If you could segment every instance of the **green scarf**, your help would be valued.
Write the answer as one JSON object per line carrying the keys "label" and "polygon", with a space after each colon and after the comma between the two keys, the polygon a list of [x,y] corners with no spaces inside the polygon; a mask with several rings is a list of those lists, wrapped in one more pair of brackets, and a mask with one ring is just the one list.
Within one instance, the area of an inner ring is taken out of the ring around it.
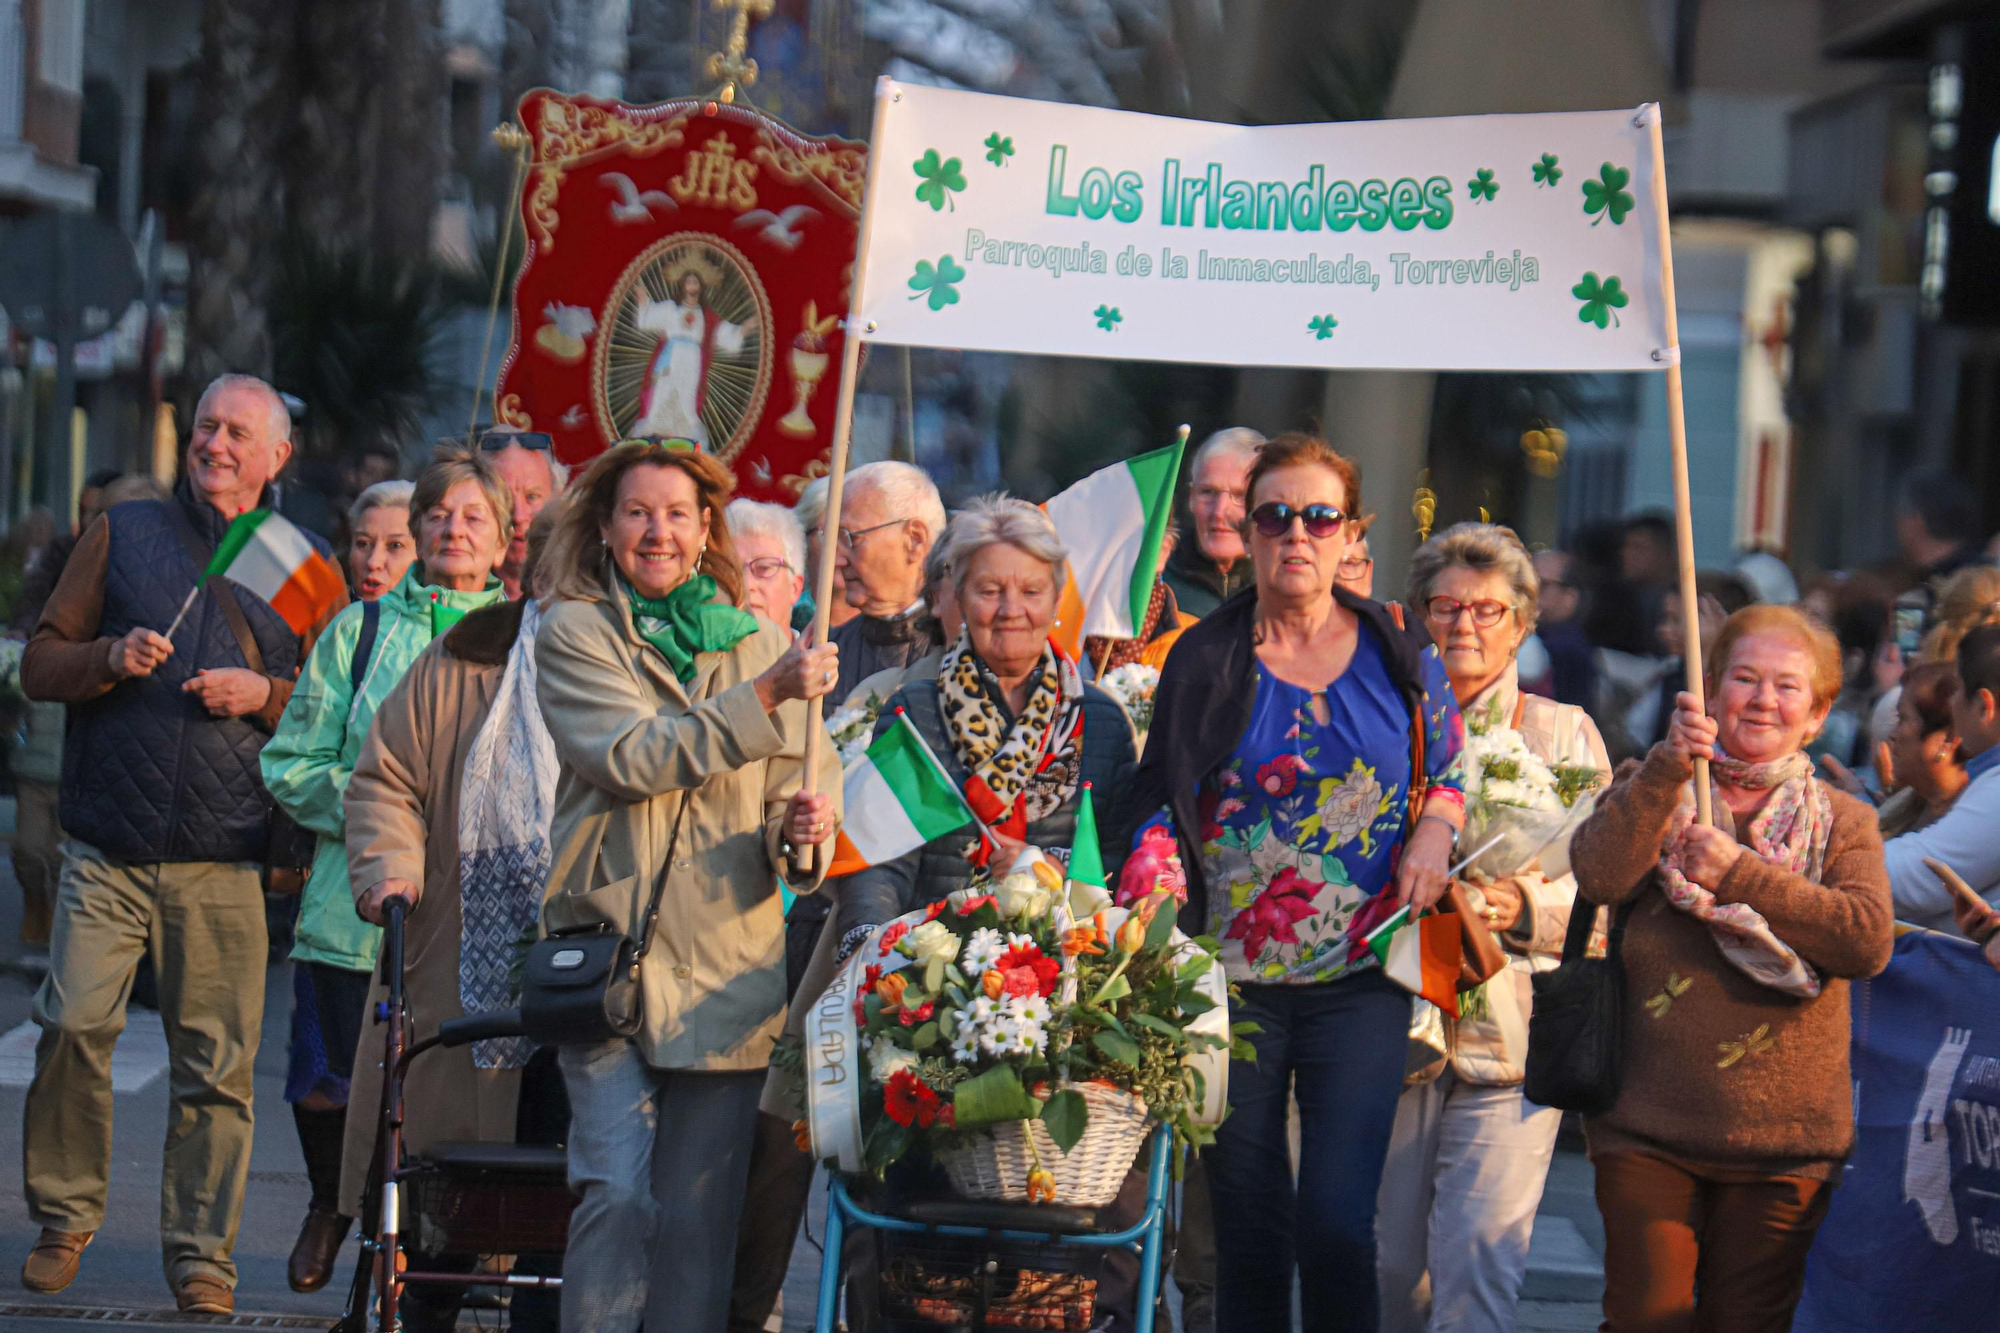
{"label": "green scarf", "polygon": [[729,650],[757,629],[756,617],[736,607],[713,601],[718,591],[714,578],[698,574],[679,585],[662,598],[649,599],[627,586],[632,614],[641,636],[664,656],[680,683],[686,684],[693,678],[696,653]]}
{"label": "green scarf", "polygon": [[428,584],[422,566],[418,561],[406,577],[412,579],[413,595],[427,605],[431,636],[435,638],[448,630],[471,611],[505,600],[504,586],[498,578],[490,576],[482,589],[471,592],[452,590]]}

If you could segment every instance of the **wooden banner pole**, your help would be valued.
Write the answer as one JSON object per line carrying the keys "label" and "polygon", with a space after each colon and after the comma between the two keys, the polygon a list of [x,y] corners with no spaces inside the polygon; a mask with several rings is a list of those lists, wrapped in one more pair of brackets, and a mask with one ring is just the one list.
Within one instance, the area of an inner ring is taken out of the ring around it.
{"label": "wooden banner pole", "polygon": [[[815,614],[812,629],[812,646],[825,645],[831,629],[833,582],[842,502],[863,333],[852,307],[864,292],[872,221],[879,193],[880,153],[888,104],[899,96],[886,78],[877,85],[848,318],[844,330],[839,388],[827,477],[828,491],[823,513],[820,567],[814,571]],[[816,793],[819,752],[826,740],[823,722],[825,695],[810,700],[802,791]],[[817,874],[822,844],[814,844],[810,866]]]}
{"label": "wooden banner pole", "polygon": [[[1661,294],[1667,347],[1655,354],[1666,360],[1665,391],[1669,425],[1679,585],[1687,678],[1686,688],[1699,708],[1705,707],[1702,642],[1700,635],[1700,607],[1697,589],[1682,376],[1660,107],[1651,103],[1640,113],[1647,116],[1652,157],[1652,189],[1661,253]],[[1705,826],[1713,823],[1708,761],[1696,758],[1693,778],[1697,821]]]}

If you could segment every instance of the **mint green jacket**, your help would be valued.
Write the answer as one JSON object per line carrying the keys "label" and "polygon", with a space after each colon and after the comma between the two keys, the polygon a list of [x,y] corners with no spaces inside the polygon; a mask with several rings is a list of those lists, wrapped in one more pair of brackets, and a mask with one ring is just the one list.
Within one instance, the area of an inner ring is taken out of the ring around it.
{"label": "mint green jacket", "polygon": [[481,592],[454,592],[425,585],[421,563],[412,565],[398,585],[382,596],[377,634],[358,693],[352,685],[352,665],[363,620],[363,603],[354,602],[337,615],[318,639],[277,728],[261,755],[262,780],[275,803],[319,840],[303,896],[292,958],[358,971],[374,968],[381,931],[358,917],[349,885],[342,797],[378,706],[432,639],[432,600],[464,612],[504,600],[504,589],[496,577]]}

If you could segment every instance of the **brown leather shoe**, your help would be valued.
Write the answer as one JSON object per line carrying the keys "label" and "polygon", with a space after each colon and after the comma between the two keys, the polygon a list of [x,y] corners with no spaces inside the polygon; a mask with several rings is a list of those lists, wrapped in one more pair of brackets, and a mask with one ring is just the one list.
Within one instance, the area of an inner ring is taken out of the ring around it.
{"label": "brown leather shoe", "polygon": [[290,1256],[288,1271],[289,1284],[294,1291],[308,1294],[322,1289],[330,1279],[340,1250],[351,1224],[351,1219],[329,1210],[311,1208],[308,1213]]}
{"label": "brown leather shoe", "polygon": [[21,1281],[25,1288],[42,1293],[60,1292],[72,1282],[78,1271],[81,1253],[93,1238],[95,1232],[66,1232],[44,1227],[22,1268]]}
{"label": "brown leather shoe", "polygon": [[232,1289],[219,1278],[207,1273],[194,1273],[180,1280],[176,1287],[177,1308],[184,1313],[233,1314],[234,1304]]}

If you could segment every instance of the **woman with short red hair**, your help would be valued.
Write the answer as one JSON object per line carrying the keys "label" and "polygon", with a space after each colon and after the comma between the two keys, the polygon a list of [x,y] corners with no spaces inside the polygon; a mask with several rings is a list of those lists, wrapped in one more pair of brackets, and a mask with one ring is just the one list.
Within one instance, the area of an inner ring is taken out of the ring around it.
{"label": "woman with short red hair", "polygon": [[[1611,907],[1626,979],[1624,1079],[1614,1107],[1584,1120],[1606,1232],[1605,1330],[1705,1328],[1787,1330],[1802,1287],[1805,1259],[1854,1136],[1849,1073],[1848,980],[1880,972],[1892,949],[1892,912],[1874,811],[1819,779],[1803,749],[1824,723],[1842,681],[1839,644],[1825,627],[1795,608],[1761,605],[1739,610],[1725,622],[1712,647],[1705,713],[1683,692],[1666,738],[1641,761],[1628,761],[1574,839],[1571,858],[1581,900]],[[1714,824],[1697,824],[1692,779],[1694,758],[1710,759]]]}

